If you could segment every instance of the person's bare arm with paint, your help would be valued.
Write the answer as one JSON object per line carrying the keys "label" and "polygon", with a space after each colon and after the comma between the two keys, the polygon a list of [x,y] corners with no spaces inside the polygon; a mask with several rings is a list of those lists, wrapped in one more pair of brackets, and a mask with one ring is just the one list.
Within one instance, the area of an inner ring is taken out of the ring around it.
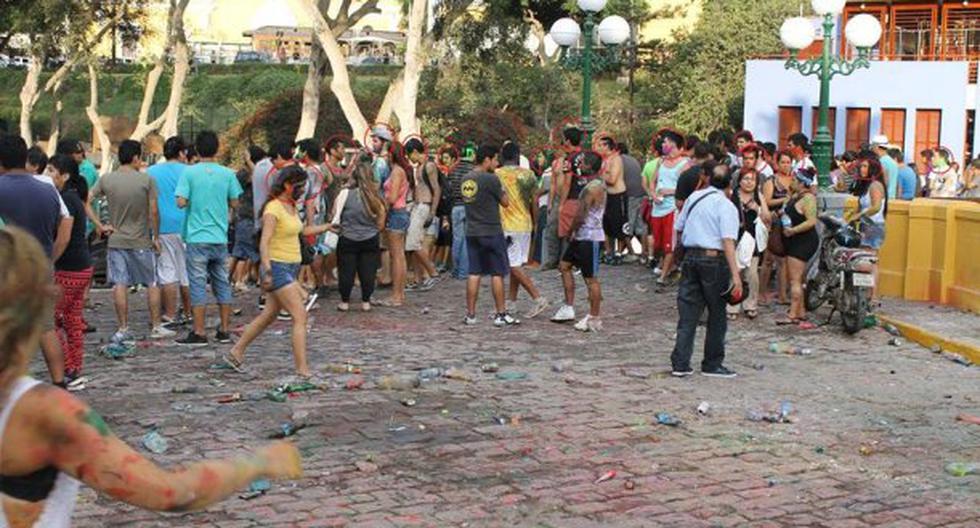
{"label": "person's bare arm with paint", "polygon": [[33,467],[54,466],[97,490],[114,498],[146,509],[175,512],[198,510],[225,498],[259,478],[287,479],[301,477],[300,455],[294,446],[286,442],[277,442],[233,459],[200,461],[170,470],[163,469],[141,455],[113,434],[99,414],[68,392],[49,386],[39,386],[24,396],[16,407],[14,422],[21,426],[20,440],[31,446],[36,459],[29,464]]}

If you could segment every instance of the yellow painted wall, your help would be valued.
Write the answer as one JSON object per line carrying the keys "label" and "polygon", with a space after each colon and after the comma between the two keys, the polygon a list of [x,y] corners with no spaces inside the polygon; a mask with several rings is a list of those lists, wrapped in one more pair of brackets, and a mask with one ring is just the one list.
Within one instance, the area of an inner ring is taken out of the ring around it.
{"label": "yellow painted wall", "polygon": [[890,203],[886,226],[886,240],[880,252],[878,288],[881,295],[951,305],[980,314],[980,203],[954,200],[916,199],[912,201],[894,201]]}
{"label": "yellow painted wall", "polygon": [[686,31],[691,29],[697,21],[702,11],[701,0],[694,1],[690,0],[649,0],[650,10],[659,16],[649,21],[640,28],[640,41],[659,40],[671,41],[675,31],[680,30]]}

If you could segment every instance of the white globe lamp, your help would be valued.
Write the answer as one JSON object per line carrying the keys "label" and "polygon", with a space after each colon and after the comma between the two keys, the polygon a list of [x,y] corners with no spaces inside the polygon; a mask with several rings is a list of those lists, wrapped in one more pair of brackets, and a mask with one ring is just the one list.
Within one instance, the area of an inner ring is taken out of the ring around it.
{"label": "white globe lamp", "polygon": [[878,19],[870,14],[859,14],[848,21],[845,28],[845,35],[848,42],[860,50],[873,48],[878,42],[882,34],[882,28]]}
{"label": "white globe lamp", "polygon": [[563,47],[571,46],[578,42],[581,34],[581,30],[578,24],[574,19],[566,17],[555,21],[550,30],[549,34],[556,44]]}
{"label": "white globe lamp", "polygon": [[588,12],[596,13],[600,11],[606,6],[607,0],[578,0],[577,3],[578,7],[582,10]]}
{"label": "white globe lamp", "polygon": [[813,9],[816,14],[821,16],[830,15],[837,15],[841,13],[846,3],[846,0],[812,0],[811,4]]}
{"label": "white globe lamp", "polygon": [[796,51],[804,49],[810,46],[815,39],[815,32],[812,23],[807,19],[803,17],[794,17],[785,20],[780,29],[780,38],[784,46],[789,50]]}
{"label": "white globe lamp", "polygon": [[599,38],[602,43],[610,45],[619,45],[629,39],[631,33],[631,29],[627,20],[620,16],[616,15],[607,17],[601,21],[598,27]]}

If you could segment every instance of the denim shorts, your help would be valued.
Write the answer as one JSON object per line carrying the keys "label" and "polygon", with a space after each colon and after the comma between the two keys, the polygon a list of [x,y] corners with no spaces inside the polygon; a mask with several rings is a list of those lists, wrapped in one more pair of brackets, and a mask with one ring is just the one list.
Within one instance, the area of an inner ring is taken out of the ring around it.
{"label": "denim shorts", "polygon": [[157,286],[156,267],[156,252],[152,249],[131,249],[109,248],[107,255],[107,267],[108,281],[114,285],[127,286],[144,285],[150,287]]}
{"label": "denim shorts", "polygon": [[301,267],[301,263],[287,263],[275,261],[271,261],[272,287],[271,291],[276,291],[296,281]]}
{"label": "denim shorts", "polygon": [[862,236],[861,246],[877,250],[882,246],[885,236],[885,227],[883,225],[868,221],[862,221],[860,226],[861,238]]}
{"label": "denim shorts", "polygon": [[406,209],[393,209],[388,212],[386,227],[388,231],[400,233],[406,233],[410,225],[410,215]]}
{"label": "denim shorts", "polygon": [[187,243],[186,248],[187,271],[189,280],[191,302],[192,306],[203,306],[207,304],[207,284],[210,279],[212,290],[218,304],[229,306],[232,302],[232,293],[229,281],[227,265],[228,255],[227,244]]}

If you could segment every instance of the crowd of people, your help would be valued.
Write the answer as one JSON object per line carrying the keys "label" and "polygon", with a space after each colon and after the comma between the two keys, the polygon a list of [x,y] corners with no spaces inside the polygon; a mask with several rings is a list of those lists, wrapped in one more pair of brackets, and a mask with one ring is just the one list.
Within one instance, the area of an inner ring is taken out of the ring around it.
{"label": "crowd of people", "polygon": [[[135,339],[128,306],[130,294],[145,292],[149,309],[148,339],[173,339],[180,346],[233,345],[220,355],[228,368],[244,372],[248,347],[276,320],[290,321],[296,380],[319,381],[306,356],[307,313],[336,288],[338,312],[348,312],[357,286],[361,312],[404,306],[408,293],[429,291],[447,277],[466,281],[463,323],[480,324],[477,301],[483,277],[490,277],[494,326],[507,327],[541,315],[553,305],[537,283],[550,277],[530,269],[557,270],[563,298],[549,319],[587,333],[603,330],[600,266],[642,265],[651,268],[657,292],[676,288],[680,322],[670,364],[675,377],[690,376],[696,325],[707,310],[707,329],[701,373],[708,376],[735,377],[724,364],[726,326],[739,318],[757,319],[762,305],[785,305],[773,323],[813,329],[803,301],[806,273],[819,249],[816,173],[807,136],[794,133],[783,150],[756,140],[750,132],[716,132],[703,139],[665,128],[655,134],[646,160],[631,155],[627,145],[610,136],[567,126],[557,147],[536,150],[529,160],[517,142],[440,148],[436,154],[418,137],[401,142],[390,127],[376,126],[365,145],[335,136],[323,144],[313,139],[249,147],[238,172],[219,163],[220,140],[214,132],[200,132],[192,144],[177,136],[165,140],[162,160],[148,166],[142,143],[125,140],[118,146],[118,168],[100,176],[77,140],[63,140],[52,157],[15,136],[0,136],[0,338],[0,387],[6,396],[0,426],[4,467],[0,482],[4,494],[30,503],[76,485],[60,476],[72,476],[133,504],[171,511],[205,506],[257,476],[293,477],[300,473],[295,449],[282,443],[263,448],[247,459],[203,462],[174,474],[161,471],[113,437],[95,412],[67,393],[42,387],[24,374],[35,348],[41,348],[53,384],[71,391],[84,389],[84,334],[95,331],[83,313],[98,257],[92,243],[104,239],[106,280],[111,287],[116,323],[111,340],[122,344]],[[911,163],[882,135],[859,151],[840,154],[830,175],[832,188],[855,195],[858,206],[844,218],[859,227],[862,247],[876,251],[883,245],[889,200],[917,197],[978,196],[980,161],[961,168],[944,147],[919,153],[926,166]],[[231,318],[242,310],[235,295],[257,287],[260,312],[232,345]],[[589,302],[581,319],[576,314],[576,281],[580,275]],[[125,493],[111,491],[121,478],[129,482],[140,471],[160,477],[140,480]],[[218,305],[218,326],[208,335],[206,312],[210,304]],[[9,481],[28,486],[31,496],[11,495]],[[130,461],[129,474],[110,471],[119,460]],[[42,515],[71,515],[60,506]],[[378,289],[388,289],[385,299],[375,299]]]}

